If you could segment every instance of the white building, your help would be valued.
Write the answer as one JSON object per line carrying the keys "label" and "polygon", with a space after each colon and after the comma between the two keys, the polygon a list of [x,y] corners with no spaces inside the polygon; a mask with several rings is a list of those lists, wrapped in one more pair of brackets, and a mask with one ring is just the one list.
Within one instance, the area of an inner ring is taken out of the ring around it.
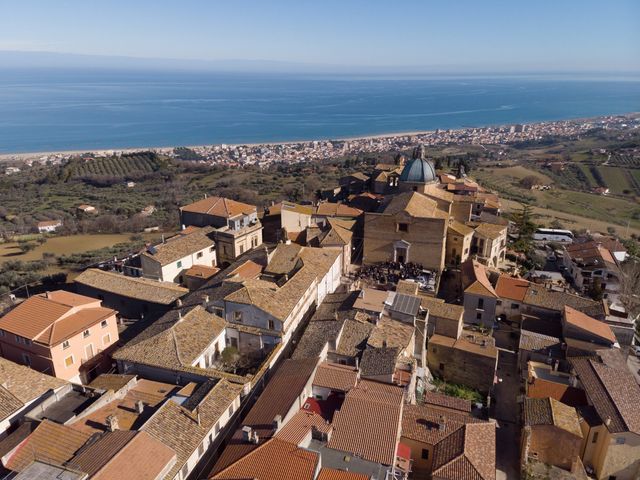
{"label": "white building", "polygon": [[213,229],[189,229],[156,246],[151,246],[140,256],[143,276],[149,278],[161,281],[168,281],[176,283],[183,283],[182,273],[195,265],[216,266],[216,256],[215,243],[209,236]]}
{"label": "white building", "polygon": [[61,220],[52,220],[50,221],[44,221],[38,222],[37,226],[39,233],[50,233],[54,232],[63,225]]}

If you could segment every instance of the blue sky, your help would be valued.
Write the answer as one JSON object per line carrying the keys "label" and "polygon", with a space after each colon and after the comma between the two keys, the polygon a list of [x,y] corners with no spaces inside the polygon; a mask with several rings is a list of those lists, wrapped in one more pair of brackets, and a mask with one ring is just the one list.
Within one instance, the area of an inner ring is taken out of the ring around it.
{"label": "blue sky", "polygon": [[104,0],[100,1],[0,0],[0,50],[37,51],[162,58],[220,60],[263,60],[345,66],[426,67],[444,71],[636,71],[640,71],[640,0],[537,0],[533,1],[483,0],[428,1],[324,0],[179,0]]}

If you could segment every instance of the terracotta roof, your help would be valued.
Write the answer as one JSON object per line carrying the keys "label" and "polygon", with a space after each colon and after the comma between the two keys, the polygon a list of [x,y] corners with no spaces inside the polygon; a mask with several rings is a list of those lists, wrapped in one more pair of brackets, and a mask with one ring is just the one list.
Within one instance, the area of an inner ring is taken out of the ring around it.
{"label": "terracotta roof", "polygon": [[493,297],[498,298],[496,293],[487,276],[485,267],[474,259],[469,259],[461,265],[462,275],[462,285],[465,293],[468,293]]}
{"label": "terracotta roof", "polygon": [[461,429],[468,423],[476,423],[481,421],[471,416],[468,412],[462,412],[446,411],[436,406],[436,407],[426,404],[421,405],[405,405],[403,409],[402,428],[402,437],[418,442],[430,445],[435,445],[444,439]]}
{"label": "terracotta roof", "polygon": [[35,460],[43,460],[56,465],[62,465],[70,460],[75,454],[87,441],[91,436],[86,433],[77,431],[70,427],[52,422],[44,419],[33,432],[15,449],[6,462],[6,467],[11,470],[19,472]]}
{"label": "terracotta roof", "polygon": [[617,433],[629,431],[640,435],[640,411],[637,407],[640,403],[640,388],[631,373],[627,368],[621,353],[617,350],[613,352],[607,352],[607,355],[618,358],[614,359],[604,357],[606,361],[602,361],[602,354],[606,351],[597,351],[599,358],[572,358],[571,362],[581,384],[603,423],[610,419],[608,430],[613,433]]}
{"label": "terracotta roof", "polygon": [[464,429],[460,429],[437,444],[433,450],[433,478],[452,480],[496,480],[496,459],[495,424],[491,422],[481,422],[479,423],[469,423],[465,425]]}
{"label": "terracotta roof", "polygon": [[352,388],[355,386],[358,376],[358,369],[353,367],[335,364],[325,361],[318,366],[313,381],[313,386],[324,387],[336,391],[348,392]]}
{"label": "terracotta roof", "polygon": [[138,480],[155,480],[176,462],[176,453],[170,448],[143,431],[136,433],[134,437],[118,452],[93,476],[91,480],[108,480],[122,478],[134,478]]}
{"label": "terracotta roof", "polygon": [[[297,246],[297,253],[291,262],[301,260],[302,266],[280,287],[274,282],[268,282],[256,279],[244,281],[241,288],[225,297],[225,301],[243,304],[252,305],[268,313],[281,321],[285,320],[315,281],[324,276],[329,270],[341,253],[338,249],[327,249]],[[279,254],[281,250],[291,251],[290,245],[279,245],[274,256],[275,259],[282,258],[285,254]],[[273,259],[266,270],[274,273]],[[281,271],[280,266],[274,271]],[[277,260],[279,266],[282,261]]]}
{"label": "terracotta roof", "polygon": [[574,407],[580,407],[588,404],[585,392],[582,389],[573,387],[564,383],[559,383],[545,378],[535,377],[529,377],[530,379],[527,388],[527,396],[531,398],[553,398],[566,405]]}
{"label": "terracotta roof", "polygon": [[98,440],[82,448],[73,458],[68,464],[71,467],[84,472],[91,477],[103,467],[130,441],[136,436],[137,432],[126,430],[116,430],[116,431],[104,433]]}
{"label": "terracotta roof", "polygon": [[423,391],[423,401],[426,405],[434,407],[441,407],[465,413],[470,413],[472,409],[472,401],[450,396],[442,393],[430,391]]}
{"label": "terracotta roof", "polygon": [[372,312],[383,312],[385,302],[389,296],[389,292],[366,287],[359,291],[358,297],[354,303],[354,308],[365,310]]}
{"label": "terracotta roof", "polygon": [[537,352],[551,352],[557,354],[561,353],[561,341],[559,338],[522,329],[519,342],[519,349],[522,350]]}
{"label": "terracotta roof", "polygon": [[247,260],[238,267],[231,271],[227,276],[231,277],[236,275],[242,278],[249,279],[258,277],[264,268],[259,264],[251,260]]}
{"label": "terracotta roof", "polygon": [[333,431],[327,447],[356,455],[366,460],[387,465],[393,465],[395,461],[395,456],[402,414],[402,407],[404,394],[403,389],[395,386],[366,380],[361,380],[356,387],[348,392],[339,411],[335,413],[333,423]]}
{"label": "terracotta roof", "polygon": [[87,269],[74,279],[74,282],[107,292],[126,297],[158,304],[169,305],[186,294],[188,290],[170,282],[161,282],[143,278],[125,276],[121,274],[97,269]]}
{"label": "terracotta roof", "polygon": [[372,477],[366,475],[352,472],[324,467],[320,469],[320,471],[317,480],[368,480]]}
{"label": "terracotta roof", "polygon": [[209,215],[223,217],[228,219],[243,214],[248,215],[257,211],[256,206],[251,205],[226,198],[211,196],[182,207],[181,208],[182,211],[207,214]]}
{"label": "terracotta roof", "polygon": [[567,305],[575,309],[591,315],[596,315],[603,310],[602,304],[591,299],[568,293],[548,290],[545,286],[530,283],[524,299],[525,304],[559,312],[563,311],[565,306]]}
{"label": "terracotta roof", "polygon": [[3,388],[22,404],[26,404],[39,397],[48,391],[57,389],[67,384],[64,380],[41,373],[25,366],[14,363],[0,356],[0,382]]}
{"label": "terracotta roof", "polygon": [[220,269],[216,267],[203,265],[194,265],[186,271],[185,274],[187,276],[205,279],[208,279],[212,277],[220,271]]}
{"label": "terracotta roof", "polygon": [[565,405],[557,400],[552,398],[525,398],[523,409],[525,426],[548,425],[560,428],[582,439],[582,432],[580,427],[578,415],[575,408]]}
{"label": "terracotta roof", "polygon": [[462,236],[473,235],[474,229],[456,220],[454,220],[449,223],[448,228],[449,230]]}
{"label": "terracotta roof", "polygon": [[336,350],[336,354],[353,357],[357,355],[365,348],[367,339],[375,326],[371,323],[362,321],[349,319],[344,322]]}
{"label": "terracotta roof", "polygon": [[507,227],[503,225],[499,225],[488,223],[480,223],[475,229],[475,233],[487,238],[494,240],[498,238],[506,233]]}
{"label": "terracotta roof", "polygon": [[163,243],[154,246],[153,249],[150,248],[141,254],[147,258],[157,261],[162,267],[203,250],[213,247],[215,243],[208,235],[214,230],[209,227],[200,229],[187,235],[177,235],[168,239]]}
{"label": "terracotta roof", "polygon": [[594,319],[583,313],[568,306],[565,306],[564,311],[564,318],[567,324],[601,338],[610,342],[614,345],[617,341],[610,326],[604,322]]}
{"label": "terracotta roof", "polygon": [[525,280],[504,275],[500,275],[498,278],[495,289],[496,294],[503,299],[508,299],[522,302],[524,299],[530,282]]}
{"label": "terracotta roof", "polygon": [[360,364],[360,372],[362,377],[374,377],[384,375],[392,375],[395,371],[396,362],[400,353],[398,348],[375,348],[369,347],[364,350]]}
{"label": "terracotta roof", "polygon": [[226,322],[221,318],[209,312],[200,305],[197,305],[176,322],[156,335],[148,337],[139,341],[135,339],[113,353],[113,359],[164,368],[175,369],[181,366],[191,367],[193,363],[203,352],[226,328]]}
{"label": "terracotta roof", "polygon": [[53,227],[62,225],[62,224],[61,220],[51,220],[47,221],[41,221],[37,223],[38,228],[39,227]]}
{"label": "terracotta roof", "polygon": [[312,411],[301,409],[273,436],[276,438],[297,445],[301,443],[314,427],[320,432],[327,433],[331,430],[331,424],[325,420],[322,416]]}
{"label": "terracotta roof", "polygon": [[363,213],[362,210],[347,206],[347,205],[340,203],[323,202],[323,203],[318,204],[315,214],[320,216],[345,217],[358,217]]}
{"label": "terracotta roof", "polygon": [[218,479],[228,479],[237,480],[241,479],[274,480],[290,479],[303,480],[313,480],[320,456],[315,452],[303,449],[294,444],[274,438],[261,445],[251,452],[231,465],[209,478]]}
{"label": "terracotta roof", "polygon": [[[456,339],[437,334],[432,335],[429,339],[429,343],[456,349],[475,354],[497,359],[498,351],[495,346],[495,342],[492,337],[478,334],[478,335],[464,331],[460,338]],[[484,339],[485,345],[481,345]]]}
{"label": "terracotta roof", "polygon": [[167,401],[141,429],[175,451],[178,459],[165,478],[170,479],[174,478],[183,466],[213,428],[215,424],[240,394],[244,386],[232,383],[225,379],[220,379],[212,388],[208,383],[202,384],[199,388],[204,390],[209,389],[198,403],[190,402],[191,398],[198,396],[199,392],[194,393],[190,399],[181,406],[172,401]]}
{"label": "terracotta roof", "polygon": [[383,316],[374,327],[367,341],[368,345],[375,348],[397,348],[401,350],[408,348],[415,332],[415,327],[411,324],[406,323]]}
{"label": "terracotta roof", "polygon": [[455,320],[460,320],[464,313],[464,308],[463,306],[446,303],[438,299],[427,297],[422,297],[421,302],[422,307],[428,310],[430,316],[440,317]]}
{"label": "terracotta roof", "polygon": [[[317,363],[317,359],[308,359],[300,360],[286,359],[280,365],[267,384],[264,390],[242,422],[242,426],[251,426],[258,435],[260,440],[265,440],[273,436],[274,432],[273,424],[275,417],[279,415],[284,418],[298,398],[314,371]],[[242,441],[242,432],[240,427],[234,434],[215,464],[213,471],[219,472],[235,462],[256,448],[256,445]]]}
{"label": "terracotta roof", "polygon": [[411,216],[419,218],[448,218],[448,214],[439,209],[436,201],[424,195],[417,192],[406,192],[394,196],[391,201],[384,210],[384,214],[389,214],[394,215],[404,211]]}
{"label": "terracotta roof", "polygon": [[[117,313],[113,310],[101,307],[87,307],[91,304],[100,304],[99,300],[67,292],[58,291],[46,294],[33,296],[24,301],[0,319],[0,328],[9,332],[46,345],[55,345]],[[80,308],[76,312],[72,310]]]}
{"label": "terracotta roof", "polygon": [[24,403],[18,399],[7,390],[4,386],[0,385],[0,420],[3,420],[19,410],[24,406]]}

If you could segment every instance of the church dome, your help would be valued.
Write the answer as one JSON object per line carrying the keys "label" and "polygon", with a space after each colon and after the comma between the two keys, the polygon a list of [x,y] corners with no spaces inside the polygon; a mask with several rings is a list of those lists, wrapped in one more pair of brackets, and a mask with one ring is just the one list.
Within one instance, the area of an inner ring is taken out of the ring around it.
{"label": "church dome", "polygon": [[420,157],[411,159],[402,170],[399,180],[402,182],[413,183],[421,183],[423,184],[435,182],[437,177],[434,166],[430,161]]}

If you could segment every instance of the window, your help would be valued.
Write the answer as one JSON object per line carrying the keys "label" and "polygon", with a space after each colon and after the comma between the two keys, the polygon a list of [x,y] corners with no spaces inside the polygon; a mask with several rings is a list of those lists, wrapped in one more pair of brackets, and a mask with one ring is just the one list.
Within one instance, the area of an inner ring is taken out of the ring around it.
{"label": "window", "polygon": [[196,258],[198,258],[198,259],[203,257],[203,252],[199,252],[196,254]]}
{"label": "window", "polygon": [[622,445],[626,443],[626,441],[624,437],[617,437],[616,440],[616,444],[618,445]]}
{"label": "window", "polygon": [[241,323],[242,321],[242,312],[240,311],[234,311],[233,313],[233,317],[234,321]]}
{"label": "window", "polygon": [[107,335],[103,336],[102,341],[103,345],[107,345],[111,343],[110,334],[105,334]]}
{"label": "window", "polygon": [[90,336],[90,330],[88,329],[83,332],[83,338],[85,338],[89,336]]}
{"label": "window", "polygon": [[230,416],[233,415],[234,409],[233,405],[230,405],[228,411]]}
{"label": "window", "polygon": [[204,453],[204,445],[202,442],[198,447],[198,457],[201,457]]}
{"label": "window", "polygon": [[496,303],[497,307],[498,306],[502,305],[502,301],[501,300],[497,300]]}
{"label": "window", "polygon": [[240,254],[244,253],[244,245],[240,245]]}
{"label": "window", "polygon": [[440,363],[439,366],[439,370],[444,370],[445,366],[444,363]]}
{"label": "window", "polygon": [[274,330],[275,328],[275,322],[272,320],[268,320],[268,329],[270,330]]}
{"label": "window", "polygon": [[215,246],[211,246],[209,249],[209,252],[212,252],[210,253],[214,252],[215,248]]}
{"label": "window", "polygon": [[182,261],[178,261],[176,265],[177,267],[178,268],[182,268]]}
{"label": "window", "polygon": [[422,449],[422,451],[421,458],[427,460],[429,457],[429,450],[427,449]]}
{"label": "window", "polygon": [[23,352],[22,357],[23,363],[27,366],[31,367],[31,358],[28,354],[24,353]]}
{"label": "window", "polygon": [[477,320],[481,320],[482,318],[482,313],[478,312],[480,313],[477,313],[476,318]]}
{"label": "window", "polygon": [[4,337],[5,335],[5,334],[4,330],[0,330],[0,337]]}
{"label": "window", "polygon": [[513,303],[511,305],[511,309],[519,309],[519,304]]}
{"label": "window", "polygon": [[215,425],[215,434],[217,435],[220,431],[220,424],[218,421]]}
{"label": "window", "polygon": [[181,471],[181,475],[183,479],[186,479],[188,475],[189,471],[189,469],[188,464],[186,464],[182,467]]}
{"label": "window", "polygon": [[14,335],[15,339],[16,344],[17,343],[21,343],[21,337],[18,335]]}
{"label": "window", "polygon": [[74,359],[73,355],[71,355],[65,358],[65,366],[68,367],[69,367],[74,364]]}
{"label": "window", "polygon": [[70,344],[71,343],[67,340],[65,340],[62,344],[62,348],[65,349],[69,348]]}
{"label": "window", "polygon": [[408,232],[408,224],[404,223],[399,223],[398,226],[398,231],[403,232]]}
{"label": "window", "polygon": [[592,439],[592,443],[597,443],[598,435],[599,432],[594,432]]}
{"label": "window", "polygon": [[101,325],[101,328],[106,328],[108,324],[107,321],[108,320],[103,320],[100,325]]}
{"label": "window", "polygon": [[480,298],[478,300],[477,309],[483,309],[484,307],[484,299]]}

